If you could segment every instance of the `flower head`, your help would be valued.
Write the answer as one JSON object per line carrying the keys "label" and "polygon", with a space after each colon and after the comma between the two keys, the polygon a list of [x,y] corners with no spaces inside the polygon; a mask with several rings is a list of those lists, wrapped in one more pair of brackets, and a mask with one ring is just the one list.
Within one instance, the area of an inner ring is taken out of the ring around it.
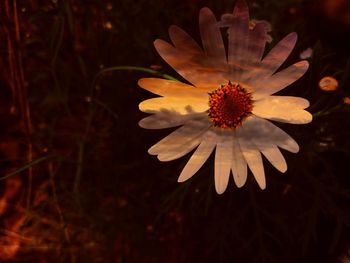
{"label": "flower head", "polygon": [[212,122],[214,127],[227,128],[235,128],[242,123],[243,120],[251,114],[252,108],[252,104],[251,93],[247,92],[247,90],[237,83],[233,85],[230,81],[227,85],[221,85],[221,87],[213,92],[209,93],[209,105],[208,114],[209,118]]}
{"label": "flower head", "polygon": [[[149,149],[149,153],[158,156],[159,161],[170,161],[181,157],[196,149],[179,176],[178,182],[182,182],[193,176],[201,167],[215,149],[215,170],[214,175],[216,192],[222,194],[227,187],[231,171],[236,185],[240,188],[245,184],[249,167],[261,189],[265,189],[266,183],[261,153],[277,169],[282,172],[287,171],[287,164],[279,148],[295,153],[299,151],[299,146],[289,135],[273,124],[268,120],[297,124],[309,123],[313,116],[305,110],[309,105],[308,100],[298,97],[272,95],[298,80],[308,69],[308,61],[301,61],[285,69],[277,71],[290,54],[296,42],[297,35],[293,32],[280,41],[267,55],[263,57],[265,46],[270,39],[268,34],[270,30],[265,21],[250,24],[248,9],[244,1],[238,1],[232,14],[223,22],[218,22],[212,12],[207,8],[202,8],[199,15],[199,25],[203,49],[183,30],[175,26],[170,26],[169,33],[172,44],[157,39],[154,44],[158,52],[166,62],[191,84],[170,80],[154,78],[139,79],[139,86],[161,97],[146,100],[139,104],[140,111],[154,114],[141,120],[139,126],[149,129],[158,129],[182,126]],[[226,53],[223,37],[220,31],[220,27],[227,27],[228,37],[228,49]]]}

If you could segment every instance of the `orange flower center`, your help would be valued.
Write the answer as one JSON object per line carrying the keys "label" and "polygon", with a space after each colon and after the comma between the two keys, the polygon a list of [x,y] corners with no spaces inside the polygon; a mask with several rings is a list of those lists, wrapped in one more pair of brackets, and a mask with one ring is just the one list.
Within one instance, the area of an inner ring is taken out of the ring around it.
{"label": "orange flower center", "polygon": [[232,84],[230,81],[228,84],[223,85],[218,89],[210,93],[209,94],[209,106],[208,115],[210,119],[215,127],[226,128],[235,128],[240,125],[241,125],[243,120],[251,114],[253,106],[251,93],[247,92],[247,90],[237,83]]}

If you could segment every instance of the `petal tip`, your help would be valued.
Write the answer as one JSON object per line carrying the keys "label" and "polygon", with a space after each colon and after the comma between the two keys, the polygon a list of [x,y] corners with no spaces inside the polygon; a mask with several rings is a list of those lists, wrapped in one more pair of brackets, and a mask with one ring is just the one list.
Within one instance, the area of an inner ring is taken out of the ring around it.
{"label": "petal tip", "polygon": [[237,187],[237,188],[241,188],[246,184],[244,183],[239,183],[235,182],[235,183]]}
{"label": "petal tip", "polygon": [[287,165],[284,166],[279,169],[279,171],[282,173],[286,173],[287,169]]}
{"label": "petal tip", "polygon": [[296,66],[301,68],[305,68],[305,72],[309,67],[309,62],[306,60],[302,60],[295,64]]}
{"label": "petal tip", "polygon": [[288,47],[288,44],[291,48],[295,48],[294,47],[297,41],[298,37],[297,33],[296,32],[292,32],[290,33],[282,40],[280,40],[284,42]]}
{"label": "petal tip", "polygon": [[155,113],[155,111],[149,109],[149,107],[147,107],[147,100],[143,101],[138,105],[139,110],[146,113]]}
{"label": "petal tip", "polygon": [[139,79],[137,83],[139,85],[137,86],[143,87],[143,85],[145,82],[147,78],[142,78],[140,79]]}
{"label": "petal tip", "polygon": [[138,107],[140,111],[143,111],[143,105],[142,107],[143,102],[139,103]]}
{"label": "petal tip", "polygon": [[206,7],[202,7],[200,10],[200,15],[207,14],[212,14],[212,12],[210,8]]}
{"label": "petal tip", "polygon": [[172,39],[172,42],[174,42],[173,40],[174,36],[175,34],[175,36],[179,34],[182,30],[181,28],[175,25],[171,25],[168,30],[170,38]]}
{"label": "petal tip", "polygon": [[178,178],[177,182],[180,183],[182,183],[186,181],[192,177],[194,175],[192,174],[187,172],[187,173],[182,172]]}
{"label": "petal tip", "polygon": [[148,149],[148,154],[153,155],[157,155],[158,153],[155,149],[155,147],[153,146]]}
{"label": "petal tip", "polygon": [[310,106],[310,102],[306,99],[304,99],[305,104],[304,105],[303,109],[305,109],[309,107]]}
{"label": "petal tip", "polygon": [[168,44],[167,42],[161,39],[157,39],[153,42],[155,49],[156,47],[157,52],[159,48],[163,47],[167,44]]}
{"label": "petal tip", "polygon": [[256,176],[258,175],[253,173],[256,181],[261,189],[263,190],[266,189],[266,181],[265,174],[260,175]]}
{"label": "petal tip", "polygon": [[312,122],[313,118],[313,115],[310,113],[306,111],[308,114],[307,113],[308,118],[306,119],[306,123],[305,124]]}
{"label": "petal tip", "polygon": [[298,36],[296,32],[292,32],[288,34],[287,37],[288,38],[290,38],[290,40],[294,40],[297,41]]}
{"label": "petal tip", "polygon": [[138,123],[138,125],[142,128],[146,128],[142,125],[144,125],[143,122],[144,124],[143,120],[140,120]]}
{"label": "petal tip", "polygon": [[156,47],[157,43],[158,43],[164,40],[158,39],[157,39],[153,41],[153,43]]}
{"label": "petal tip", "polygon": [[259,186],[261,190],[265,190],[266,189],[266,185],[262,185],[262,187],[260,184]]}
{"label": "petal tip", "polygon": [[169,33],[171,31],[175,31],[179,29],[179,27],[175,25],[171,25],[169,28]]}
{"label": "petal tip", "polygon": [[244,0],[238,0],[237,2],[236,0],[235,9],[243,10],[242,9],[248,10],[248,6],[246,1]]}
{"label": "petal tip", "polygon": [[191,177],[195,175],[195,173],[199,170],[193,169],[188,169],[187,164],[183,170],[182,171],[179,177],[178,178],[177,182],[181,183],[186,181],[191,178]]}
{"label": "petal tip", "polygon": [[159,154],[157,157],[158,160],[162,162],[163,162],[167,161],[165,157],[163,155]]}
{"label": "petal tip", "polygon": [[263,180],[256,180],[256,181],[258,184],[261,190],[265,190],[266,188],[266,183],[265,176]]}
{"label": "petal tip", "polygon": [[294,124],[307,124],[311,122],[312,122],[313,118],[313,115],[307,111],[305,110],[301,110],[302,114],[303,114],[301,118],[297,120]]}
{"label": "petal tip", "polygon": [[222,195],[225,191],[225,189],[220,189],[216,188],[216,193],[220,195]]}
{"label": "petal tip", "polygon": [[249,19],[249,9],[247,4],[245,0],[238,0],[235,5],[233,13],[233,16],[237,18],[242,18],[246,20],[247,23]]}
{"label": "petal tip", "polygon": [[168,154],[160,153],[162,154],[158,154],[157,159],[162,162],[166,162],[174,160],[178,158],[179,157],[174,158],[174,156]]}
{"label": "petal tip", "polygon": [[293,152],[291,153],[298,153],[300,150],[300,148],[298,144],[296,143],[295,147],[289,151]]}
{"label": "petal tip", "polygon": [[187,180],[180,177],[182,176],[180,176],[177,181],[179,183],[185,182]]}

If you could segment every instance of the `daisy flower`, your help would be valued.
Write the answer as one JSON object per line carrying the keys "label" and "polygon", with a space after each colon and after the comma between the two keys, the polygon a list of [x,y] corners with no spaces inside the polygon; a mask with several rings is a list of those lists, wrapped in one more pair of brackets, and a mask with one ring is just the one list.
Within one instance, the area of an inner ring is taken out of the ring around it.
{"label": "daisy flower", "polygon": [[[138,105],[141,111],[154,114],[143,119],[138,123],[141,127],[149,129],[158,129],[181,126],[149,149],[148,153],[158,156],[159,161],[170,161],[181,157],[195,149],[192,155],[178,178],[178,182],[182,182],[192,177],[201,167],[215,149],[215,162],[214,173],[215,187],[218,194],[223,193],[227,187],[231,171],[237,188],[245,184],[249,167],[261,189],[265,189],[266,185],[262,155],[280,172],[287,171],[287,164],[279,148],[295,153],[299,151],[299,146],[289,135],[268,120],[296,124],[311,123],[312,115],[304,109],[310,105],[306,99],[298,97],[272,95],[298,80],[308,69],[308,61],[301,61],[283,70],[278,70],[294,48],[297,38],[296,33],[291,33],[283,39],[263,58],[266,43],[270,38],[266,23],[257,21],[253,27],[250,25],[248,7],[244,1],[238,1],[229,22],[219,23],[209,8],[201,8],[199,16],[199,26],[203,49],[185,32],[177,26],[171,26],[168,32],[173,45],[158,39],[154,43],[156,49],[162,58],[191,84],[156,78],[144,78],[139,80],[139,86],[153,93],[162,96],[143,101]],[[220,27],[227,25],[228,50],[226,51]]]}

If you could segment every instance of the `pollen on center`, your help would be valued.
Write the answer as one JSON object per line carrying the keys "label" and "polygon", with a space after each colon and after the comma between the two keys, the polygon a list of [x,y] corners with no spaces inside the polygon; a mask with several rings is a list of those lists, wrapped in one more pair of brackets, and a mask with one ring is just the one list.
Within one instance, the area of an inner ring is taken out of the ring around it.
{"label": "pollen on center", "polygon": [[242,124],[243,120],[247,117],[252,113],[253,106],[251,93],[250,93],[238,83],[233,83],[229,82],[223,85],[209,94],[209,106],[208,115],[210,119],[215,127],[226,128],[235,128]]}

